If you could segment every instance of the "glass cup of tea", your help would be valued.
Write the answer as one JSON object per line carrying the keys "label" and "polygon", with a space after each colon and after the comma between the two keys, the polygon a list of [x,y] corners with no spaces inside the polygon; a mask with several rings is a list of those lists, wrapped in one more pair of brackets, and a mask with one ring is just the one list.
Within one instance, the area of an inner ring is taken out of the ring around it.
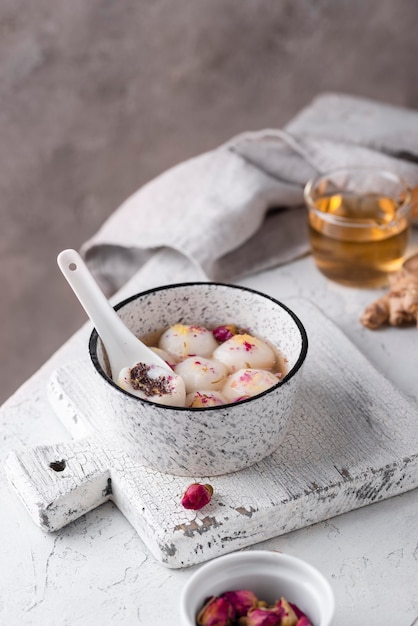
{"label": "glass cup of tea", "polygon": [[371,288],[381,287],[387,285],[389,275],[401,268],[409,238],[410,228],[411,190],[405,181],[395,173],[368,167],[350,167],[319,175],[306,184],[304,194],[308,212],[309,235],[312,255],[318,269],[329,279],[348,286]]}

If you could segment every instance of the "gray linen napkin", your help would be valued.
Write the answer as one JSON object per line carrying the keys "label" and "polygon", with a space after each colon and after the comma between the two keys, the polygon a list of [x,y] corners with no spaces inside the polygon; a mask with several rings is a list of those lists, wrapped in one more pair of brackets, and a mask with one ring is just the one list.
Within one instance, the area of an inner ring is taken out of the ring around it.
{"label": "gray linen napkin", "polygon": [[418,186],[418,112],[341,94],[325,94],[318,97],[295,117],[283,130],[271,129],[241,134],[218,148],[177,165],[142,187],[122,204],[109,218],[95,235],[82,246],[81,252],[107,295],[113,294],[129,281],[131,292],[180,281],[211,280],[231,282],[242,276],[294,260],[309,252],[306,228],[306,212],[303,202],[303,186],[316,173],[348,165],[370,165],[387,168],[403,176],[411,186]]}

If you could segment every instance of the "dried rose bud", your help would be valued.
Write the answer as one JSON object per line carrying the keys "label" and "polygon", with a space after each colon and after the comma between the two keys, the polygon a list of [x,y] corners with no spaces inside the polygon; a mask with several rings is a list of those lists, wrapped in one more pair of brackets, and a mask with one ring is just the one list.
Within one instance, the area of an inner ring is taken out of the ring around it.
{"label": "dried rose bud", "polygon": [[236,612],[237,617],[245,616],[249,610],[257,606],[258,599],[256,595],[252,591],[246,590],[238,590],[236,591],[230,591],[223,593],[221,597],[226,598],[234,608]]}
{"label": "dried rose bud", "polygon": [[215,328],[212,333],[217,342],[223,343],[237,333],[236,327],[233,325],[222,325]]}
{"label": "dried rose bud", "polygon": [[240,619],[240,625],[245,626],[281,626],[283,613],[282,609],[277,606],[272,607],[261,607],[252,609],[248,612],[247,616]]}
{"label": "dried rose bud", "polygon": [[296,626],[312,626],[312,625],[309,619],[300,609],[297,605],[290,603],[289,603],[293,610],[298,620],[296,624]]}
{"label": "dried rose bud", "polygon": [[296,626],[297,620],[297,616],[291,605],[287,601],[283,596],[276,604],[276,605],[282,612],[281,622],[281,626]]}
{"label": "dried rose bud", "polygon": [[196,624],[199,626],[232,626],[235,619],[235,610],[231,604],[224,597],[211,597],[205,604],[198,614],[196,620]]}
{"label": "dried rose bud", "polygon": [[182,506],[187,509],[198,510],[202,508],[209,503],[213,494],[213,487],[209,484],[193,483],[187,488],[182,497],[181,502]]}

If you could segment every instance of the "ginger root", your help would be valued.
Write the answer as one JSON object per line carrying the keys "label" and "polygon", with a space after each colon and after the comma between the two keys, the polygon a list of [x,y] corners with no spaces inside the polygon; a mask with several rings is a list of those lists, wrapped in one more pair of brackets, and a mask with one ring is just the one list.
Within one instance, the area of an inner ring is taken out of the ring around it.
{"label": "ginger root", "polygon": [[359,321],[366,327],[373,330],[378,328],[387,323],[393,326],[415,323],[418,328],[418,253],[405,261],[401,270],[389,278],[390,287],[389,292],[365,308],[365,309]]}

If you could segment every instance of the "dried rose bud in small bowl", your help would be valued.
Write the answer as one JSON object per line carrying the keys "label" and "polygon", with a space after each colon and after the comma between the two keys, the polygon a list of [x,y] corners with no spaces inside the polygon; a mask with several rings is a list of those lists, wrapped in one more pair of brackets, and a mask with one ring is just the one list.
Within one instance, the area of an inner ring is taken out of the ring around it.
{"label": "dried rose bud in small bowl", "polygon": [[313,626],[309,619],[296,605],[292,605],[283,597],[271,606],[259,599],[252,591],[244,590],[238,590],[223,593],[219,596],[214,596],[208,599],[196,617],[196,626]]}
{"label": "dried rose bud in small bowl", "polygon": [[247,617],[248,612],[257,606],[258,600],[253,591],[243,590],[229,591],[219,596],[213,596],[207,599],[196,617],[196,622],[197,626],[229,626],[237,623],[241,624],[241,618]]}
{"label": "dried rose bud in small bowl", "polygon": [[209,598],[197,615],[195,624],[199,626],[227,626],[235,622],[236,613],[234,608],[228,600],[221,596],[219,597],[214,596]]}
{"label": "dried rose bud in small bowl", "polygon": [[252,609],[257,606],[258,601],[257,597],[253,591],[245,590],[237,590],[233,591],[227,591],[221,595],[235,608],[236,617],[241,617],[246,615]]}
{"label": "dried rose bud in small bowl", "polygon": [[305,561],[295,557],[276,552],[261,550],[250,550],[229,554],[212,560],[204,564],[190,577],[183,590],[180,605],[181,625],[187,626],[330,626],[334,614],[335,602],[333,593],[329,584],[319,571]]}
{"label": "dried rose bud in small bowl", "polygon": [[205,506],[209,503],[213,494],[213,487],[209,484],[193,483],[184,491],[181,501],[182,506],[186,509],[199,510]]}

